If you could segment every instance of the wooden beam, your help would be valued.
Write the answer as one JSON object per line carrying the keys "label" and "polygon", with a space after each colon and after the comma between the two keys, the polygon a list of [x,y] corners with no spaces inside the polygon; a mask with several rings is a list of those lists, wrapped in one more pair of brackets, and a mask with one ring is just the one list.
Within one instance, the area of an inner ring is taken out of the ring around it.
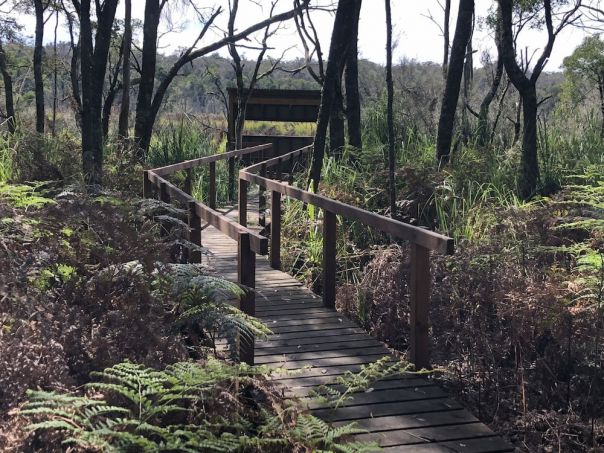
{"label": "wooden beam", "polygon": [[209,162],[209,185],[208,200],[208,204],[211,209],[216,209],[216,203],[217,199],[216,192],[216,162]]}
{"label": "wooden beam", "polygon": [[145,170],[144,172],[143,170],[143,198],[152,198],[153,196],[153,185],[149,178],[149,171]]}
{"label": "wooden beam", "polygon": [[257,254],[268,255],[268,239],[255,232],[244,227],[220,213],[196,201],[189,195],[169,182],[149,171],[149,179],[160,186],[163,185],[165,193],[170,197],[184,203],[195,202],[195,212],[202,220],[208,223],[234,240],[238,240],[239,235],[243,233],[249,233],[250,237],[251,247]]}
{"label": "wooden beam", "polygon": [[429,313],[431,280],[430,263],[430,250],[417,244],[411,244],[410,265],[411,268],[409,290],[410,299],[410,351],[411,361],[415,366],[417,370],[430,367],[429,354]]}
{"label": "wooden beam", "polygon": [[293,159],[305,154],[312,152],[312,145],[309,145],[294,151],[266,160],[254,165],[248,167],[244,169],[247,172],[252,173],[260,171],[263,166],[270,168],[280,166],[284,159],[289,159],[293,163]]}
{"label": "wooden beam", "polygon": [[[266,226],[266,191],[261,185],[259,188],[258,215],[259,213],[258,222],[260,226]],[[266,178],[267,174],[266,165],[262,164],[260,170],[260,176]]]}
{"label": "wooden beam", "polygon": [[272,147],[272,143],[269,143],[260,145],[213,155],[190,160],[175,164],[154,169],[152,171],[159,176],[164,176],[193,167],[219,161],[247,155],[269,149]]}
{"label": "wooden beam", "polygon": [[270,242],[270,264],[273,269],[281,269],[281,218],[282,220],[281,211],[281,193],[272,190],[271,195],[271,219]]}
{"label": "wooden beam", "polygon": [[[196,201],[188,201],[188,214],[189,236],[189,241],[195,245],[201,247],[202,244],[201,239],[201,218],[197,215],[196,208]],[[201,263],[202,256],[201,251],[194,250],[189,253],[188,263]]]}
{"label": "wooden beam", "polygon": [[186,168],[186,176],[184,188],[184,192],[189,195],[193,194],[192,193],[192,168],[188,168],[187,170]]}
{"label": "wooden beam", "polygon": [[[255,316],[255,277],[256,255],[251,247],[250,237],[249,233],[243,233],[239,235],[238,246],[238,279],[239,283],[247,287],[246,294],[240,301],[240,310],[246,314],[251,316]],[[239,356],[240,360],[252,365],[254,364],[254,338],[249,341],[243,341],[240,337],[239,342]]]}
{"label": "wooden beam", "polygon": [[239,224],[246,228],[247,225],[247,194],[249,183],[243,179],[239,179],[238,203],[239,213]]}
{"label": "wooden beam", "polygon": [[279,182],[248,173],[247,169],[241,169],[239,175],[240,179],[262,186],[269,190],[277,191],[284,195],[318,207],[351,220],[357,220],[364,224],[375,228],[398,239],[402,239],[422,246],[428,249],[437,251],[444,254],[452,254],[454,247],[453,239],[429,230],[411,225],[350,205]]}
{"label": "wooden beam", "polygon": [[331,308],[335,308],[336,294],[336,274],[337,270],[336,253],[337,219],[335,214],[329,211],[324,211],[323,230],[323,302],[326,307]]}

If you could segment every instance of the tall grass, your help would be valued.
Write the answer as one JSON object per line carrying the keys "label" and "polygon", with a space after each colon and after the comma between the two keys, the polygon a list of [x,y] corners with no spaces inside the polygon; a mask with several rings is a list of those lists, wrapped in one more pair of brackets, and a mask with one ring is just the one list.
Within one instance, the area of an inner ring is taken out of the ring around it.
{"label": "tall grass", "polygon": [[211,137],[193,123],[188,121],[181,120],[180,122],[161,125],[154,134],[151,142],[147,159],[148,164],[152,167],[159,167],[214,154],[218,152],[216,144],[212,141]]}
{"label": "tall grass", "polygon": [[0,134],[0,183],[6,182],[12,180],[15,172],[14,163],[17,152],[18,142],[18,135]]}

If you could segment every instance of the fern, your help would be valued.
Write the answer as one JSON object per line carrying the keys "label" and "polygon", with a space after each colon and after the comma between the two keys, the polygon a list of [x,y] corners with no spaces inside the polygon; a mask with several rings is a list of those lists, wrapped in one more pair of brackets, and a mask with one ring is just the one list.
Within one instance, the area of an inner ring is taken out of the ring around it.
{"label": "fern", "polygon": [[332,427],[324,421],[314,416],[307,414],[301,414],[296,419],[293,427],[286,427],[281,418],[276,416],[268,420],[263,427],[265,434],[269,429],[274,434],[280,433],[288,438],[290,443],[304,445],[311,448],[312,452],[331,452],[354,453],[374,452],[379,451],[379,446],[373,442],[347,441],[348,437],[358,434],[366,433],[366,431],[359,428],[353,423],[336,427]]}
{"label": "fern", "polygon": [[326,385],[322,385],[310,392],[309,396],[316,398],[320,401],[327,403],[337,408],[352,398],[355,393],[369,390],[372,384],[382,379],[406,373],[412,372],[413,365],[407,362],[392,362],[391,357],[385,356],[377,361],[366,365],[362,366],[360,371],[356,372],[346,371],[346,373],[338,377],[332,384]]}
{"label": "fern", "polygon": [[174,310],[177,314],[177,325],[186,329],[200,329],[207,334],[211,347],[215,348],[216,338],[223,338],[227,340],[231,359],[238,359],[238,342],[242,341],[249,344],[255,337],[264,338],[272,332],[261,321],[244,313],[236,307],[249,289],[223,279],[205,274],[203,269],[199,265],[185,264],[168,264],[160,266],[160,272],[168,286],[169,297],[174,301]]}
{"label": "fern", "polygon": [[234,365],[211,357],[205,364],[182,362],[171,365],[162,371],[127,362],[121,363],[92,375],[94,381],[85,386],[89,395],[79,396],[54,392],[28,391],[28,401],[20,413],[31,421],[27,428],[32,431],[58,431],[64,433],[64,444],[108,452],[140,451],[145,452],[168,451],[178,452],[287,451],[303,445],[305,450],[354,453],[376,451],[377,447],[374,443],[346,442],[349,436],[364,432],[351,424],[335,428],[311,415],[300,414],[291,406],[279,412],[273,404],[261,409],[254,423],[240,412],[226,409],[223,414],[216,414],[212,408],[223,406],[225,391],[235,400],[243,398],[241,393],[248,386],[254,386],[258,376],[269,374],[269,368],[240,364]]}
{"label": "fern", "polygon": [[186,210],[178,208],[170,203],[166,203],[156,199],[149,198],[147,199],[142,199],[138,201],[138,207],[137,212],[141,217],[152,218],[162,215],[170,216],[179,219],[184,219],[187,214]]}

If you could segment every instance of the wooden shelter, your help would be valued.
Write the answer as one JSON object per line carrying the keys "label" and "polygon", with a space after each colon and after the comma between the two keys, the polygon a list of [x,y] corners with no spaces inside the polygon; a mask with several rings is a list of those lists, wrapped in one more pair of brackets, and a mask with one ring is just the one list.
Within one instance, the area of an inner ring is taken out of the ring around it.
{"label": "wooden shelter", "polygon": [[[293,90],[271,89],[254,89],[248,100],[245,115],[245,120],[260,121],[289,122],[316,122],[321,98],[321,90]],[[263,158],[271,158],[311,144],[313,140],[312,136],[255,135],[254,135],[247,135],[242,136],[242,148],[273,142],[272,155],[261,156]],[[235,131],[235,126],[238,97],[236,88],[228,88],[228,149],[233,150],[236,142]]]}

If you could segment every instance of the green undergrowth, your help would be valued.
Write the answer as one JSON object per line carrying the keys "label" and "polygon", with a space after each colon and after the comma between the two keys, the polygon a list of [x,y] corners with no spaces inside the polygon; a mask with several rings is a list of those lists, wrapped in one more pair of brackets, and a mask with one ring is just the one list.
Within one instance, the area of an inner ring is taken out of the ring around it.
{"label": "green undergrowth", "polygon": [[62,433],[62,444],[82,450],[126,452],[126,451],[221,452],[241,451],[251,452],[312,451],[355,453],[378,451],[377,444],[370,442],[350,441],[349,436],[365,432],[352,423],[334,427],[309,414],[302,413],[291,400],[285,400],[267,379],[271,371],[265,367],[251,367],[244,364],[232,364],[210,357],[202,362],[180,362],[169,365],[161,371],[127,362],[120,363],[93,375],[83,395],[44,391],[28,391],[28,400],[19,413],[30,422],[25,428],[41,437],[46,433]]}

